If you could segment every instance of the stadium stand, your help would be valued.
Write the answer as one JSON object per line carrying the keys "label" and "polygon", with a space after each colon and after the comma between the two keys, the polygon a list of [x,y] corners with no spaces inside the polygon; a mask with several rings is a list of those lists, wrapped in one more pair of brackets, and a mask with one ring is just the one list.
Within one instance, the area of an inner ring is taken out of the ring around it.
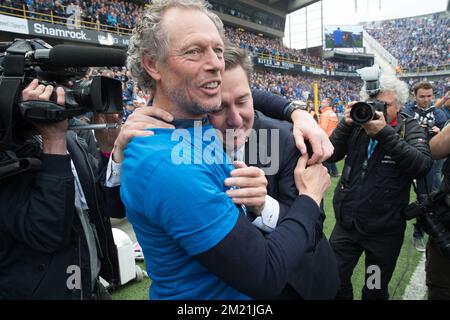
{"label": "stadium stand", "polygon": [[395,57],[399,60],[400,67],[405,71],[418,69],[421,71],[450,69],[450,21],[448,12],[442,12],[429,15],[400,19],[380,21],[367,23],[365,26],[366,31],[372,36],[387,50]]}
{"label": "stadium stand", "polygon": [[290,100],[313,100],[313,90],[314,82],[317,81],[319,86],[319,99],[328,98],[337,99],[346,103],[350,101],[358,99],[359,90],[362,85],[362,81],[355,79],[346,79],[338,80],[324,77],[298,76],[288,74],[276,73],[269,71],[256,71],[253,75],[251,80],[253,89],[266,90],[284,96]]}

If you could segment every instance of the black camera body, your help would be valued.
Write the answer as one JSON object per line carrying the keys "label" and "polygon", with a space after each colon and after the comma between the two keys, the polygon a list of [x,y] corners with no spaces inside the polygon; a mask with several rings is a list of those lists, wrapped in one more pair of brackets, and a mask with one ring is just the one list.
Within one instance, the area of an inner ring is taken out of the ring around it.
{"label": "black camera body", "polygon": [[440,192],[429,195],[419,195],[417,201],[407,206],[401,214],[405,220],[410,220],[416,218],[418,222],[427,234],[429,234],[443,256],[450,258],[450,230],[443,224],[443,216],[449,215],[450,208],[447,205],[445,199],[446,193]]}
{"label": "black camera body", "polygon": [[421,126],[425,128],[429,139],[435,135],[434,130],[433,132],[433,128],[435,125],[435,121],[434,119],[430,119],[426,118],[421,124]]}
{"label": "black camera body", "polygon": [[378,118],[376,112],[376,111],[383,112],[385,119],[387,118],[387,106],[384,102],[377,100],[371,100],[364,102],[358,102],[352,106],[351,113],[350,111],[350,116],[354,123],[358,125],[362,125],[370,121],[374,120]]}
{"label": "black camera body", "polygon": [[[95,77],[91,80],[82,80],[88,68],[86,64],[94,59],[88,56],[89,52],[96,53],[110,49],[91,49],[74,47],[76,52],[72,52],[67,46],[61,45],[57,50],[42,40],[36,39],[17,39],[11,43],[0,44],[0,50],[4,51],[0,56],[0,117],[0,150],[6,150],[12,142],[13,136],[27,134],[34,131],[33,122],[56,122],[89,112],[106,113],[118,113],[122,111],[122,90],[120,81],[104,77]],[[55,91],[49,101],[28,101],[20,104],[20,97],[22,90],[35,78],[42,84],[64,87],[65,93],[65,106],[57,106]],[[83,53],[87,56],[78,56]]]}

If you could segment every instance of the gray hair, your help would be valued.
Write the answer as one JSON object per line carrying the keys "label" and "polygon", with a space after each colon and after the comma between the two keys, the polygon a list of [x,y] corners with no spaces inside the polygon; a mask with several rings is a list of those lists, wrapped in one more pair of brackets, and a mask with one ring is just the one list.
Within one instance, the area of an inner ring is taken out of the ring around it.
{"label": "gray hair", "polygon": [[157,87],[155,80],[149,76],[145,69],[142,67],[141,60],[144,55],[161,62],[165,62],[167,58],[169,45],[168,35],[163,29],[162,19],[166,11],[171,8],[179,8],[199,10],[207,15],[215,25],[222,39],[225,38],[223,24],[219,17],[210,11],[211,5],[204,0],[154,0],[150,6],[144,13],[140,22],[136,25],[130,38],[127,61],[127,66],[130,71],[133,78],[140,86],[146,90],[153,90]]}
{"label": "gray hair", "polygon": [[[408,86],[405,82],[400,80],[393,75],[382,75],[380,78],[380,92],[386,92],[386,91],[394,93],[395,97],[396,97],[397,109],[401,110],[408,100],[409,96],[409,91]],[[370,99],[366,91],[366,85],[364,85],[360,92],[360,96],[363,101]]]}
{"label": "gray hair", "polygon": [[225,69],[227,71],[235,68],[239,66],[243,69],[247,77],[249,84],[250,84],[251,75],[253,71],[253,65],[252,61],[250,57],[250,53],[247,49],[242,49],[229,43],[227,43],[224,53]]}

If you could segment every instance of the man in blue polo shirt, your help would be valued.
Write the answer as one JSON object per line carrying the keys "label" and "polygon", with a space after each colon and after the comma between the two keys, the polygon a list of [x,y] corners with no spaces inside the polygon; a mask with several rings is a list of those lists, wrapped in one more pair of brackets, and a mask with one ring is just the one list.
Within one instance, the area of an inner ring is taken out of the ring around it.
{"label": "man in blue polo shirt", "polygon": [[[148,138],[137,138],[132,141],[126,151],[123,165],[122,196],[127,209],[127,215],[136,233],[137,237],[146,257],[153,257],[147,262],[150,276],[153,282],[151,289],[151,298],[196,299],[220,298],[227,299],[248,299],[248,297],[234,289],[209,272],[193,257],[213,247],[225,237],[235,225],[239,213],[230,197],[224,191],[223,182],[234,168],[226,158],[221,144],[212,126],[203,121],[194,122],[189,120],[175,122],[177,130],[163,129],[153,129],[155,135]],[[217,151],[215,158],[207,159],[208,155],[203,158],[203,153],[209,149]],[[216,141],[211,142],[203,137],[204,133]],[[175,141],[171,138],[179,134],[181,141]],[[179,269],[180,264],[185,267]],[[188,283],[187,279],[194,280]]]}
{"label": "man in blue polo shirt", "polygon": [[245,208],[239,209],[228,195],[231,191],[223,184],[234,168],[223,152],[222,145],[213,128],[207,123],[206,114],[220,109],[221,102],[220,88],[224,65],[223,27],[219,19],[207,9],[204,1],[154,0],[130,40],[128,64],[134,77],[141,86],[154,89],[153,107],[162,109],[174,115],[176,129],[154,129],[155,135],[136,138],[128,144],[122,168],[122,199],[146,259],[148,273],[153,281],[150,291],[150,299],[265,299],[278,297],[292,274],[301,264],[305,252],[313,249],[318,240],[316,236],[316,224],[320,217],[319,205],[330,182],[325,168],[319,164],[306,168],[307,156],[302,157],[298,163],[295,178],[297,189],[302,190],[289,211],[270,235],[265,237],[247,220]]}

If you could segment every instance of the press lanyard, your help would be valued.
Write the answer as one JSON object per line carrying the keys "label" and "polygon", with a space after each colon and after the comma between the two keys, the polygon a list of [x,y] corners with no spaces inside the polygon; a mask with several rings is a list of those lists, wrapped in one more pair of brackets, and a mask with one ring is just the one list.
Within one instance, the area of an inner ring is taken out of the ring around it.
{"label": "press lanyard", "polygon": [[368,154],[368,158],[366,159],[370,160],[370,158],[371,158],[376,147],[378,143],[378,141],[371,138],[369,142],[367,156]]}

